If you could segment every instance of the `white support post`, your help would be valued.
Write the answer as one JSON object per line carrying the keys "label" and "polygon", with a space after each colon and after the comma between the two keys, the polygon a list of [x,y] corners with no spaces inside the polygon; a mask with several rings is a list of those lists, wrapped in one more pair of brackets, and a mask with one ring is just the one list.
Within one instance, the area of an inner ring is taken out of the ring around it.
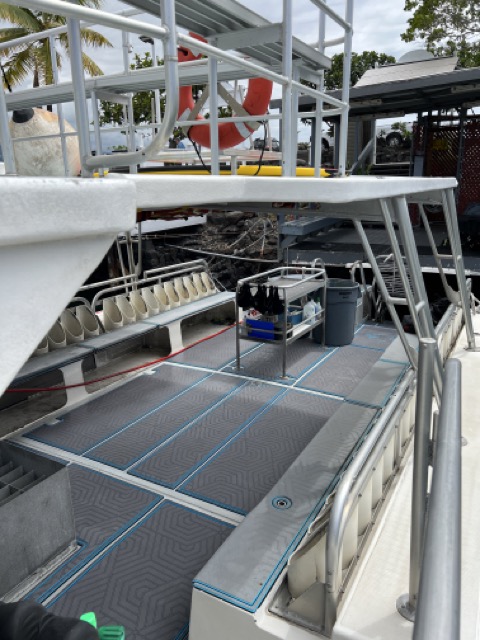
{"label": "white support post", "polygon": [[209,56],[208,63],[210,93],[210,135],[211,157],[211,171],[212,175],[220,175],[219,160],[219,147],[218,124],[218,92],[217,88],[218,76],[218,66],[217,59]]}
{"label": "white support post", "polygon": [[292,39],[293,35],[292,26],[292,0],[283,0],[283,46],[282,73],[289,81],[282,86],[282,159],[283,176],[293,176],[295,168],[292,159],[292,140],[291,131],[293,114],[292,113],[292,71],[293,67],[292,60],[292,54],[293,46]]}
{"label": "white support post", "polygon": [[6,175],[16,175],[16,168],[13,150],[13,143],[10,134],[8,120],[8,109],[6,104],[5,93],[3,86],[3,78],[0,88],[0,139],[3,155]]}
{"label": "white support post", "polygon": [[[322,161],[322,136],[323,114],[323,100],[317,97],[315,103],[315,138],[312,142],[314,146],[314,177],[320,177],[320,169]],[[321,10],[319,17],[319,42],[318,49],[321,53],[325,53],[326,16],[325,12]],[[325,89],[324,78],[324,71],[322,70],[319,74],[319,81],[317,87],[323,93]]]}
{"label": "white support post", "polygon": [[91,177],[92,171],[86,168],[85,163],[87,158],[91,155],[89,133],[89,123],[84,78],[79,21],[79,19],[67,18],[67,22],[70,50],[70,60],[73,83],[76,89],[74,97],[75,110],[80,152],[82,165],[82,177]]}
{"label": "white support post", "polygon": [[[350,86],[352,40],[353,30],[351,28],[346,30],[344,48],[343,71],[342,101],[344,105],[340,120],[339,153],[338,176],[345,176],[346,170],[346,158],[347,148],[348,126],[348,118]],[[352,26],[353,18],[353,0],[347,0],[346,5],[345,22]]]}
{"label": "white support post", "polygon": [[[67,150],[65,136],[65,123],[63,113],[63,108],[62,104],[57,104],[57,112],[58,116],[60,137],[65,176],[68,176],[68,169]],[[54,84],[58,84],[58,68],[56,56],[55,41],[54,36],[49,36],[49,41],[52,70]]]}

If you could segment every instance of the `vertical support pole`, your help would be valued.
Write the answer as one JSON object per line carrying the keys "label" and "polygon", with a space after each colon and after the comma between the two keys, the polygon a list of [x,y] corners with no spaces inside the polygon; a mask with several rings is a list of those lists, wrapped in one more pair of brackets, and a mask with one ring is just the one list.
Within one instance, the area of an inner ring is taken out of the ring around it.
{"label": "vertical support pole", "polygon": [[282,350],[282,376],[284,380],[287,376],[287,333],[288,307],[287,290],[284,288],[282,288],[283,294],[283,305],[284,307],[283,312],[282,343],[283,341]]}
{"label": "vertical support pole", "polygon": [[432,413],[432,403],[436,342],[433,338],[421,338],[419,344],[419,361],[415,418],[413,473],[410,540],[410,554],[409,593],[400,597],[397,601],[397,609],[402,616],[411,621],[415,620],[415,615],[420,579],[420,572],[423,553],[427,503],[428,489],[429,448]]}
{"label": "vertical support pole", "polygon": [[[134,119],[133,98],[133,94],[129,93],[127,97],[128,101],[127,106],[128,137],[128,143],[129,151],[136,152],[136,143],[135,126]],[[137,164],[131,164],[129,167],[129,172],[133,174],[137,174]]]}
{"label": "vertical support pole", "polygon": [[219,152],[218,121],[218,93],[217,89],[218,77],[218,67],[216,58],[210,56],[208,59],[208,66],[210,93],[209,97],[210,103],[210,135],[211,157],[211,171],[212,175],[220,175],[219,160]]}
{"label": "vertical support pole", "polygon": [[432,409],[434,358],[436,347],[436,340],[429,338],[419,340],[419,362],[417,395],[416,400],[413,472],[412,511],[411,523],[410,552],[409,604],[412,609],[416,608],[420,577],[420,568],[423,551],[423,546],[428,487],[429,447]]}
{"label": "vertical support pole", "polygon": [[13,143],[10,135],[8,119],[8,112],[5,95],[5,91],[3,87],[3,79],[0,86],[0,139],[3,155],[6,175],[16,175],[16,168],[13,150]]}
{"label": "vertical support pole", "polygon": [[90,177],[93,172],[85,167],[85,161],[90,155],[89,123],[84,80],[84,73],[83,69],[79,21],[76,19],[67,18],[67,25],[70,48],[70,58],[72,77],[74,89],[74,100],[76,120],[82,166],[82,177]]}
{"label": "vertical support pole", "polygon": [[442,200],[449,239],[453,258],[455,265],[455,269],[462,309],[464,314],[468,348],[472,350],[476,349],[474,330],[471,315],[469,301],[463,258],[461,248],[461,243],[457,220],[455,200],[452,188],[442,192]]}
{"label": "vertical support pole", "polygon": [[[292,108],[291,133],[291,151],[292,173],[291,175],[296,176],[296,171],[298,152],[298,134],[297,130],[298,122],[298,102],[299,92],[297,88],[292,88],[292,98],[291,96]],[[299,81],[299,73],[297,68],[293,67],[292,70],[292,79],[295,81]]]}
{"label": "vertical support pole", "polygon": [[[155,122],[157,126],[154,127],[154,135],[156,135],[158,131],[158,127],[161,123],[161,104],[160,93],[159,89],[154,89],[154,104]],[[158,65],[157,60],[156,50],[156,46],[155,41],[153,41],[152,48],[152,64],[155,69]]]}
{"label": "vertical support pole", "polygon": [[94,135],[96,151],[97,155],[103,155],[103,151],[101,139],[100,128],[99,114],[98,105],[98,100],[95,91],[91,91],[91,100],[92,110],[94,129]]}
{"label": "vertical support pole", "polygon": [[240,324],[244,319],[240,317],[240,308],[238,302],[239,287],[243,286],[242,285],[242,281],[238,281],[236,288],[236,305],[235,303],[236,314],[235,341],[236,345],[236,370],[240,372]]}
{"label": "vertical support pole", "polygon": [[459,132],[458,149],[457,166],[456,175],[457,181],[461,181],[462,168],[464,159],[465,139],[465,126],[466,108],[462,106],[459,111]]}
{"label": "vertical support pole", "polygon": [[124,70],[125,74],[130,73],[130,67],[129,52],[130,48],[129,35],[128,33],[123,31],[122,34],[122,48],[123,60]]}
{"label": "vertical support pole", "polygon": [[[60,139],[61,145],[64,168],[64,174],[68,176],[68,169],[67,152],[65,134],[65,127],[62,104],[58,104],[57,109],[59,124]],[[49,42],[51,61],[54,84],[58,84],[58,69],[55,45],[55,40],[53,36],[49,36]]]}
{"label": "vertical support pole", "polygon": [[288,78],[288,84],[282,86],[282,144],[281,148],[282,152],[282,158],[283,176],[293,176],[294,172],[291,134],[292,118],[292,68],[293,70],[292,57],[293,46],[292,41],[293,34],[292,25],[292,0],[283,0],[283,39],[282,62],[282,74]]}
{"label": "vertical support pole", "polygon": [[[322,135],[323,113],[323,102],[320,98],[316,98],[315,105],[315,117],[313,121],[315,125],[313,140],[314,156],[314,177],[320,177],[320,170],[322,159]],[[319,52],[324,53],[325,49],[324,42],[325,42],[326,24],[326,15],[324,11],[320,11],[319,20],[319,44],[318,48]],[[325,88],[324,79],[324,71],[322,70],[319,75],[318,89],[323,92]]]}
{"label": "vertical support pole", "polygon": [[374,118],[371,122],[370,138],[372,142],[371,159],[371,164],[375,164],[376,162],[377,146],[376,125],[376,121]]}
{"label": "vertical support pole", "polygon": [[340,119],[339,153],[338,170],[338,174],[340,177],[345,175],[346,169],[346,155],[347,147],[348,125],[349,98],[350,88],[351,63],[352,43],[352,39],[353,31],[352,27],[353,19],[353,0],[347,0],[346,5],[345,20],[351,26],[345,33],[343,72],[342,101],[345,103]]}

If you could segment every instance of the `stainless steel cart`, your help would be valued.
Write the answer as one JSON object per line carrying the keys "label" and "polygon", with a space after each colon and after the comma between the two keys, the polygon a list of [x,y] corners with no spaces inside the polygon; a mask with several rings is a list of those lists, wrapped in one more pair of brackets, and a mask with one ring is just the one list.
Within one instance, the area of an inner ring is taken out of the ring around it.
{"label": "stainless steel cart", "polygon": [[[326,286],[326,273],[324,268],[310,267],[294,267],[276,268],[251,277],[239,280],[237,284],[236,297],[236,365],[240,370],[240,339],[279,345],[283,348],[282,367],[282,376],[287,378],[287,346],[312,330],[324,322],[325,316]],[[244,284],[248,284],[255,291],[261,284],[276,288],[283,306],[283,313],[275,327],[268,328],[262,327],[260,323],[252,322],[248,323],[238,302],[239,293]],[[321,298],[321,310],[312,317],[304,320],[297,324],[288,324],[288,306],[297,301],[301,301],[319,291]]]}

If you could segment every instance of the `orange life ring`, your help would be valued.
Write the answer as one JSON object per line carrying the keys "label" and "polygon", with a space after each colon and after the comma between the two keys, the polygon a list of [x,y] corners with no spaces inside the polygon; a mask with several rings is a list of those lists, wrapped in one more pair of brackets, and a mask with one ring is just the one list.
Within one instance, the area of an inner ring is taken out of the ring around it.
{"label": "orange life ring", "polygon": [[[247,93],[242,106],[245,111],[252,115],[262,115],[267,112],[273,89],[273,82],[262,78],[254,78],[249,80]],[[254,132],[247,122],[230,123],[220,123],[218,127],[219,149],[224,149],[238,145]],[[189,120],[189,115],[195,105],[191,86],[182,86],[179,93],[179,111],[178,116],[179,120]],[[211,147],[209,126],[203,125],[197,127],[192,125],[189,129],[189,138],[204,147]],[[179,63],[199,59],[200,55],[196,56],[188,49],[179,47],[178,52]],[[189,35],[205,42],[206,40],[196,34],[190,33]],[[196,116],[196,120],[205,120],[200,114]]]}

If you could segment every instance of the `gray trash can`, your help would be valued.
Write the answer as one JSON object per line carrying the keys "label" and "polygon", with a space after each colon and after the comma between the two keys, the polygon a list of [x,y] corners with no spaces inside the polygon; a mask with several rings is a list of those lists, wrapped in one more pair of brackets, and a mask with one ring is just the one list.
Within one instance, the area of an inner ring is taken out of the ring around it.
{"label": "gray trash can", "polygon": [[327,281],[326,295],[325,344],[328,346],[340,346],[350,344],[353,340],[355,325],[357,301],[360,295],[360,291],[359,284],[349,280],[332,278]]}

